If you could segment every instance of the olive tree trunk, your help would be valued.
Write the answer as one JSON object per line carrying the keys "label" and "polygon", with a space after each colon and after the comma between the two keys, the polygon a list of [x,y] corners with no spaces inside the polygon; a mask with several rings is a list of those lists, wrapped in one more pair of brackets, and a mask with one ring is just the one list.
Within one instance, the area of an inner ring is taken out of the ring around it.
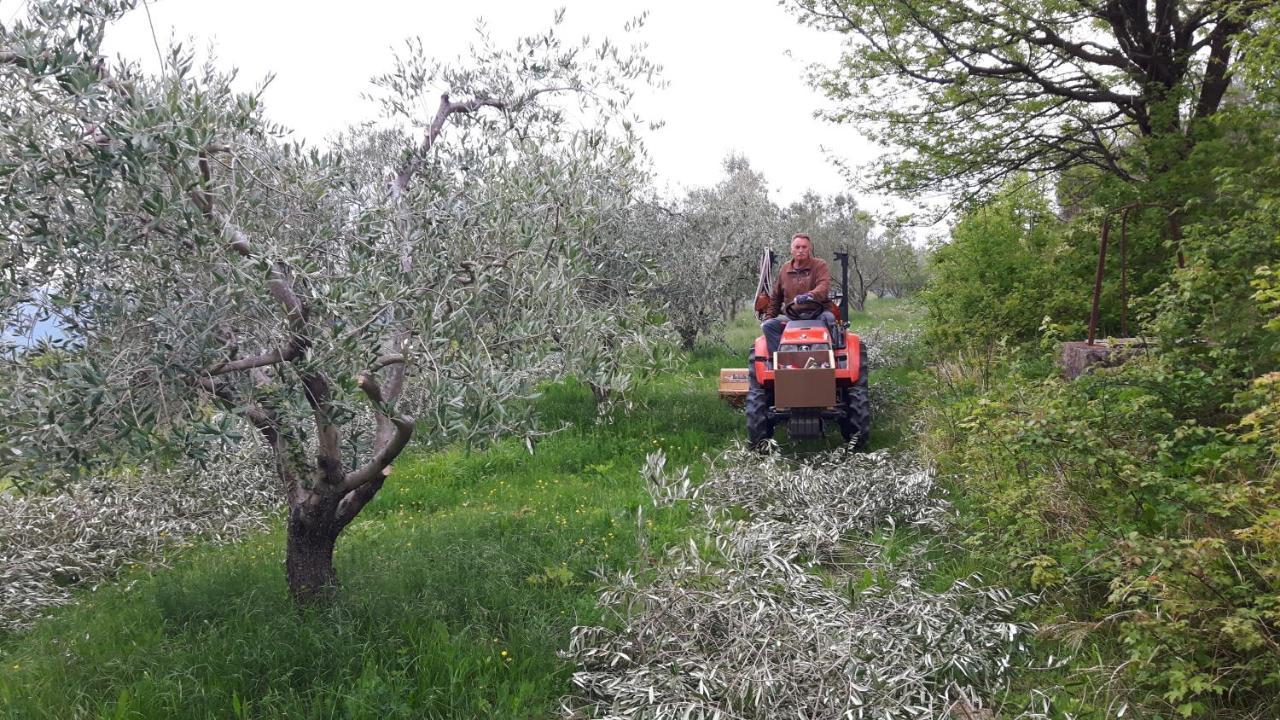
{"label": "olive tree trunk", "polygon": [[341,529],[332,517],[315,517],[301,508],[291,506],[288,517],[285,566],[287,583],[290,595],[298,604],[308,604],[331,597],[339,585],[333,562],[336,541]]}

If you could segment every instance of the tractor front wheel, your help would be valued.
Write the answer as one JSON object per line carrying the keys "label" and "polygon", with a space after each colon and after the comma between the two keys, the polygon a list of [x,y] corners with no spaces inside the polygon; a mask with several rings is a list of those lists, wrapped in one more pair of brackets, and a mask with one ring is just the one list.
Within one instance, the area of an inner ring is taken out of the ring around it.
{"label": "tractor front wheel", "polygon": [[872,419],[869,390],[868,375],[866,364],[866,348],[864,344],[860,348],[858,379],[853,386],[844,391],[843,404],[844,416],[839,423],[842,436],[846,442],[852,442],[856,450],[865,450],[869,442]]}
{"label": "tractor front wheel", "polygon": [[770,418],[770,412],[773,402],[772,393],[757,382],[754,371],[750,371],[749,376],[749,387],[745,403],[745,411],[747,423],[747,433],[750,446],[754,449],[758,449],[774,436],[774,425]]}

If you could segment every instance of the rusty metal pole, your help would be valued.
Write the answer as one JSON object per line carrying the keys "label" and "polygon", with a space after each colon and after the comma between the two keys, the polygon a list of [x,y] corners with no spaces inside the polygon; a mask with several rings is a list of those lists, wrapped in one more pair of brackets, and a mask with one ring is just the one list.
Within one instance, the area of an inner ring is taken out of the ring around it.
{"label": "rusty metal pole", "polygon": [[1122,215],[1122,224],[1120,242],[1121,268],[1120,284],[1121,302],[1121,336],[1130,337],[1128,325],[1127,268],[1127,221],[1132,207],[1126,207]]}
{"label": "rusty metal pole", "polygon": [[1100,301],[1105,265],[1105,261],[1110,229],[1110,215],[1108,214],[1104,219],[1102,228],[1099,254],[1094,286],[1088,333],[1087,345],[1091,346],[1095,345],[1095,340],[1099,316]]}

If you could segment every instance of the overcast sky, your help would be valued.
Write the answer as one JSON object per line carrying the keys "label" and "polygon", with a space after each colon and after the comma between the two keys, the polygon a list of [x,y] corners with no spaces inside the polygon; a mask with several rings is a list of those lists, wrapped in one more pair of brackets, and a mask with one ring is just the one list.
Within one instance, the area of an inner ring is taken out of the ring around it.
{"label": "overcast sky", "polygon": [[[805,67],[812,62],[831,63],[839,57],[841,37],[803,27],[776,0],[641,0],[611,3],[581,0],[469,0],[448,3],[417,0],[364,0],[340,3],[321,0],[140,0],[139,8],[109,30],[106,49],[155,70],[159,65],[152,27],[163,49],[173,37],[200,50],[214,46],[220,68],[237,67],[246,91],[273,72],[275,77],[265,96],[269,117],[315,143],[353,123],[378,117],[375,108],[361,99],[371,77],[390,68],[393,49],[410,36],[421,36],[427,53],[445,60],[459,55],[473,39],[476,19],[484,18],[497,44],[548,27],[558,7],[566,10],[564,35],[621,38],[624,22],[647,10],[648,18],[638,37],[647,43],[649,58],[663,66],[667,88],[641,94],[635,106],[643,117],[664,119],[666,125],[645,139],[662,185],[671,192],[718,181],[726,154],[741,153],[766,176],[778,202],[789,203],[809,188],[826,194],[851,190],[827,154],[857,165],[871,160],[877,151],[850,126],[833,126],[812,117],[827,102],[804,82]],[[871,210],[913,211],[912,203],[860,196],[861,205]],[[0,18],[9,21],[25,10],[26,0],[0,0]]]}
{"label": "overcast sky", "polygon": [[[427,52],[442,59],[457,56],[474,37],[475,20],[484,17],[497,42],[549,27],[556,8],[566,7],[565,36],[621,37],[623,23],[647,9],[649,17],[639,37],[649,44],[648,57],[663,66],[668,87],[639,97],[636,108],[643,116],[665,119],[665,126],[646,138],[660,180],[672,190],[714,183],[720,176],[722,159],[730,152],[745,154],[768,179],[778,201],[789,202],[810,188],[825,193],[848,191],[847,183],[824,155],[824,149],[856,162],[873,157],[873,150],[852,128],[830,126],[811,117],[825,100],[804,83],[805,63],[834,60],[839,55],[840,37],[805,28],[773,0],[649,0],[626,3],[587,2],[580,0],[470,0],[450,3],[371,0],[344,3],[291,0],[224,0],[214,3],[191,0],[149,0],[149,10],[162,48],[173,35],[202,49],[213,43],[222,67],[238,66],[246,90],[271,72],[276,76],[265,97],[269,116],[315,143],[352,123],[375,117],[377,112],[360,98],[372,75],[389,69],[393,48],[410,36],[421,36]],[[153,70],[159,63],[145,9],[142,5],[108,34],[107,51],[137,60]],[[0,16],[13,16],[23,0],[0,0]]]}

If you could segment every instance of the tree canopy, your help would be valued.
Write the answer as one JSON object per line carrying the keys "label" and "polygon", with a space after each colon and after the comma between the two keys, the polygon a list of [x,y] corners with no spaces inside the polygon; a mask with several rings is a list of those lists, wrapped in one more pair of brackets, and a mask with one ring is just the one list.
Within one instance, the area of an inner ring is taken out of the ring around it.
{"label": "tree canopy", "polygon": [[457,65],[435,64],[415,42],[376,83],[391,128],[357,127],[323,150],[292,142],[267,117],[259,95],[235,92],[229,72],[195,67],[189,52],[174,47],[158,77],[99,57],[104,31],[132,2],[35,2],[28,18],[0,32],[0,165],[9,200],[0,206],[0,230],[5,236],[0,312],[7,330],[33,307],[65,330],[57,341],[4,353],[0,402],[10,423],[0,438],[1,476],[23,485],[56,482],[95,463],[163,459],[166,452],[202,453],[210,460],[248,424],[271,451],[289,508],[287,570],[294,597],[304,600],[333,588],[332,552],[336,538],[380,489],[413,433],[449,438],[512,429],[512,406],[539,379],[559,376],[577,341],[596,343],[581,324],[610,324],[611,315],[565,312],[602,294],[626,304],[628,296],[599,281],[602,265],[623,263],[619,222],[642,171],[627,106],[631,84],[651,76],[655,67],[629,50],[607,43],[566,43],[552,29],[498,49],[484,36]]}
{"label": "tree canopy", "polygon": [[[834,104],[822,114],[832,121],[852,123],[874,140],[899,151],[882,160],[875,181],[880,188],[900,193],[946,190],[965,195],[988,195],[1016,173],[1039,175],[1087,165],[1124,180],[1144,180],[1176,160],[1194,137],[1195,124],[1219,111],[1229,94],[1239,38],[1269,22],[1261,0],[867,0],[798,0],[795,7],[802,22],[846,35],[845,53],[836,65],[814,69],[811,80]],[[1140,139],[1173,139],[1172,145],[1140,158],[1131,153]]]}

